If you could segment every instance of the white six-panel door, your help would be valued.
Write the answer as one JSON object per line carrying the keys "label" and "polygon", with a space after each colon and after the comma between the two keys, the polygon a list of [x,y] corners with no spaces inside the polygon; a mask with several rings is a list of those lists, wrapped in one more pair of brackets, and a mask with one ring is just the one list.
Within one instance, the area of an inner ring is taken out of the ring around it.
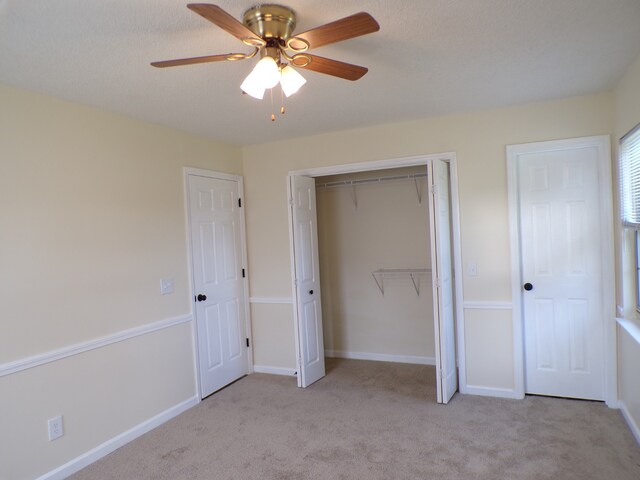
{"label": "white six-panel door", "polygon": [[527,393],[600,400],[604,399],[604,334],[601,230],[611,226],[602,223],[598,171],[598,149],[579,146],[545,151],[544,147],[517,155],[517,183],[519,194],[519,223],[521,247],[522,290],[525,351],[525,389]]}
{"label": "white six-panel door", "polygon": [[298,319],[298,343],[297,348],[299,359],[299,386],[306,387],[325,376],[325,366],[320,289],[319,264],[315,186],[315,182],[313,178],[292,175],[290,179],[290,203],[293,233],[293,245],[295,276],[296,304]]}
{"label": "white six-panel door", "polygon": [[455,336],[454,287],[451,230],[450,191],[449,186],[450,176],[448,163],[442,160],[434,159],[431,163],[429,174],[431,178],[432,192],[430,199],[430,217],[433,295],[434,301],[434,320],[436,355],[437,402],[446,404],[458,389],[456,359]]}
{"label": "white six-panel door", "polygon": [[243,277],[241,229],[241,218],[239,202],[239,180],[214,178],[204,176],[188,175],[189,203],[193,267],[195,314],[201,396],[205,397],[248,373],[248,350],[246,340],[245,286]]}

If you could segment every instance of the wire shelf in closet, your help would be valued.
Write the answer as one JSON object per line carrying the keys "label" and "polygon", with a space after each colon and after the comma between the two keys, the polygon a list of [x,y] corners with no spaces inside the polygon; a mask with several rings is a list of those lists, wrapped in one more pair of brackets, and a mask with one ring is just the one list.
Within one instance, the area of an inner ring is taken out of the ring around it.
{"label": "wire shelf in closet", "polygon": [[316,183],[316,189],[326,189],[344,187],[352,187],[352,197],[355,207],[358,208],[358,203],[356,193],[355,191],[357,186],[367,185],[386,182],[388,181],[413,180],[414,183],[419,204],[422,204],[422,195],[423,197],[422,186],[423,183],[421,179],[426,179],[428,175],[425,173],[413,173],[415,174],[381,176],[373,178],[359,178],[347,180],[342,180],[323,183]]}
{"label": "wire shelf in closet", "polygon": [[382,295],[384,295],[384,283],[385,279],[395,279],[410,278],[412,282],[417,295],[420,295],[420,282],[421,278],[430,279],[430,275],[432,271],[430,268],[415,268],[413,269],[379,269],[372,272],[372,275]]}

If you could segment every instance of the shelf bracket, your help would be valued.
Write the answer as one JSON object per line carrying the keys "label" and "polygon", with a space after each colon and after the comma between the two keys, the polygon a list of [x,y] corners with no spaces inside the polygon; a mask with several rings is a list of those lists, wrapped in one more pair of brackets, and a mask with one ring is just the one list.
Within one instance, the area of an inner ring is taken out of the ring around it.
{"label": "shelf bracket", "polygon": [[375,271],[374,273],[373,271],[372,276],[383,296],[384,296],[384,282],[382,277],[380,277],[380,282],[376,276]]}
{"label": "shelf bracket", "polygon": [[414,177],[414,181],[417,195],[418,199],[418,202],[421,206],[422,202],[422,188],[423,182],[418,182],[418,178],[416,177]]}
{"label": "shelf bracket", "polygon": [[419,286],[419,280],[416,281],[416,278],[414,273],[409,273],[410,276],[415,289],[418,296],[420,295]]}
{"label": "shelf bracket", "polygon": [[358,201],[357,197],[356,186],[354,182],[351,186],[351,196],[354,203],[354,206],[357,211],[358,208]]}

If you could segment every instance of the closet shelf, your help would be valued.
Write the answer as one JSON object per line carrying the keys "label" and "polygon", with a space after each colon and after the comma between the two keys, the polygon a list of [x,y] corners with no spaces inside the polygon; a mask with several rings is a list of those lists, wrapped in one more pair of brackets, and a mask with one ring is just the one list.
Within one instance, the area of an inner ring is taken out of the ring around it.
{"label": "closet shelf", "polygon": [[432,270],[429,268],[417,268],[413,269],[379,269],[372,272],[372,276],[383,296],[384,294],[384,283],[385,279],[399,279],[408,277],[411,279],[417,295],[420,295],[420,278],[424,277],[429,280]]}
{"label": "closet shelf", "polygon": [[358,201],[356,191],[357,186],[384,182],[388,181],[409,180],[413,180],[414,183],[419,204],[422,204],[422,199],[423,195],[422,188],[423,182],[418,179],[426,179],[428,175],[425,173],[415,173],[416,174],[382,176],[374,178],[366,178],[336,181],[324,183],[316,183],[316,189],[328,188],[351,187],[351,194],[356,210],[358,207]]}

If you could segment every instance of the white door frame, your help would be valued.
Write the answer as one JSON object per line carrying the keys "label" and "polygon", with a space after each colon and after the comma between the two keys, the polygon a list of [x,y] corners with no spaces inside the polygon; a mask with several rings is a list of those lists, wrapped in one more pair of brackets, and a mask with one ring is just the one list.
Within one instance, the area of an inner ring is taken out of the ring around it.
{"label": "white door frame", "polygon": [[522,286],[521,244],[519,230],[519,198],[517,162],[519,155],[534,152],[538,153],[579,148],[598,148],[598,176],[600,184],[601,225],[611,227],[602,229],[600,238],[602,262],[604,337],[605,375],[605,401],[608,406],[614,408],[618,407],[617,382],[617,362],[614,258],[611,153],[610,140],[608,135],[541,142],[506,146],[510,246],[511,256],[513,321],[514,369],[515,393],[518,398],[524,398],[525,394],[524,328]]}
{"label": "white door frame", "polygon": [[251,348],[247,349],[247,355],[248,373],[253,373],[253,358],[252,353],[253,345],[249,304],[249,292],[247,260],[246,233],[244,208],[243,176],[191,167],[183,167],[185,224],[188,261],[189,299],[191,307],[190,312],[191,316],[194,371],[198,402],[201,401],[200,371],[199,370],[197,329],[194,306],[195,293],[193,271],[193,255],[191,237],[191,221],[189,207],[189,176],[198,176],[237,182],[239,196],[242,200],[242,206],[239,210],[240,214],[240,228],[242,263],[245,269],[244,286],[245,325],[246,335],[250,342]]}
{"label": "white door frame", "polygon": [[[415,156],[384,160],[363,162],[289,171],[287,178],[287,190],[289,194],[290,184],[289,177],[294,175],[314,177],[380,170],[416,166],[428,166],[432,160],[437,159],[444,160],[450,164],[452,238],[455,278],[456,327],[456,347],[457,351],[459,388],[460,393],[467,393],[464,339],[464,320],[461,245],[457,167],[457,161],[455,152],[446,152],[444,153]],[[300,368],[299,335],[299,320],[297,312],[295,277],[295,268],[293,248],[294,243],[291,210],[289,208],[289,234],[294,326],[296,345],[296,367],[298,372]],[[298,386],[301,386],[300,374],[298,376]],[[431,239],[426,247],[431,248]]]}

